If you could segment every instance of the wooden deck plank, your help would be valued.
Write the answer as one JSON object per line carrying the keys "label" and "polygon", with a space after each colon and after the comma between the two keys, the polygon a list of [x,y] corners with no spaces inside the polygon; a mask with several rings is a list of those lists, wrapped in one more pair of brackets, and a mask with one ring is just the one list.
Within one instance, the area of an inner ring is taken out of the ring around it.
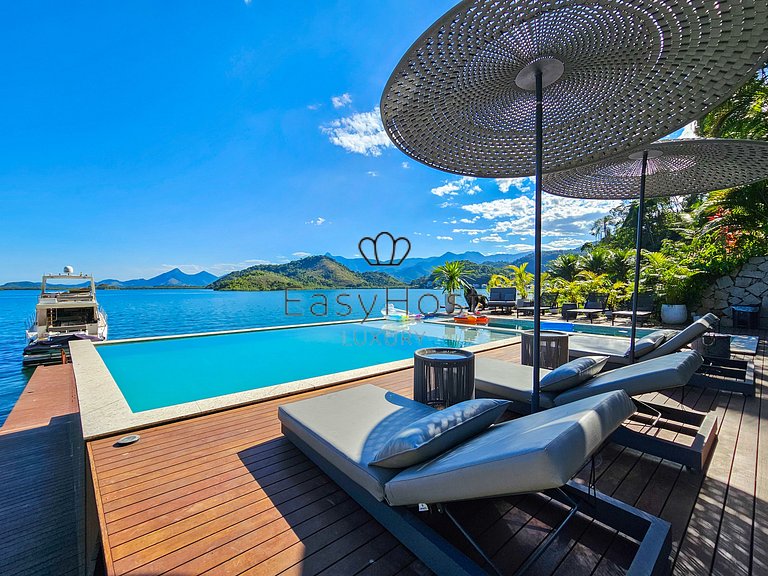
{"label": "wooden deck plank", "polygon": [[83,445],[79,422],[76,394],[71,366],[38,367],[0,431],[0,483],[4,487],[0,492],[0,573],[4,575],[67,574],[82,574],[85,568],[83,529]]}
{"label": "wooden deck plank", "polygon": [[[406,370],[317,391],[142,430],[140,443],[118,451],[110,438],[89,443],[106,546],[107,574],[371,574],[424,574],[428,572],[419,561],[281,436],[276,416],[278,405],[369,382],[410,396],[412,371]],[[752,406],[737,394],[690,388],[683,400],[678,392],[652,395],[654,401],[675,406],[681,400],[692,409],[718,411],[721,438],[714,450],[706,475],[694,474],[675,464],[609,443],[596,457],[597,486],[601,491],[672,521],[677,574],[742,574],[766,566],[766,558],[750,560],[746,551],[768,531],[768,514],[759,519],[760,495],[768,491],[768,457],[757,456],[768,435],[760,390]],[[562,514],[562,509],[539,497],[520,497],[457,505],[454,511],[507,572],[520,564]],[[535,566],[535,574],[623,574],[636,546],[613,531],[581,517],[566,528]],[[717,534],[721,527],[738,526],[738,549],[729,557],[724,554],[732,534]],[[518,346],[491,351],[493,357],[519,361]],[[748,491],[751,478],[754,513],[735,494]],[[755,365],[762,386],[765,350],[762,346]],[[657,432],[667,439],[683,438],[673,426]],[[590,471],[587,465],[578,476],[585,481]]]}

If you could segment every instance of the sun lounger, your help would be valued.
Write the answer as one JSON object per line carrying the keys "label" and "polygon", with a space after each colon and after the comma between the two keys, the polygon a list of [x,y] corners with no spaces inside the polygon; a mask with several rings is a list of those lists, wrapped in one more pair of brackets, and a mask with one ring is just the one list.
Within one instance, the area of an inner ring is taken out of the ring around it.
{"label": "sun lounger", "polygon": [[[609,391],[621,390],[634,397],[648,393],[685,386],[702,364],[702,357],[696,351],[684,351],[601,373],[566,390],[557,392],[542,391],[540,395],[540,406],[545,409],[563,405]],[[654,424],[663,419],[698,428],[691,446],[665,440],[622,425],[611,438],[621,444],[683,464],[694,470],[702,470],[716,437],[716,417],[714,412],[708,414],[643,402],[636,400],[638,411],[654,417]],[[475,384],[477,396],[501,398],[511,401],[517,412],[529,412],[533,374],[532,367],[490,358],[477,357],[475,369]],[[542,378],[552,371],[542,369],[540,373]]]}
{"label": "sun lounger", "polygon": [[[488,558],[450,512],[450,503],[461,500],[475,500],[544,491],[572,508],[565,521],[579,511],[636,539],[640,546],[627,574],[661,574],[668,568],[669,524],[657,518],[608,497],[570,480],[599,448],[605,440],[635,409],[623,391],[604,394],[493,426],[430,459],[405,468],[384,468],[372,464],[381,448],[396,434],[423,417],[438,413],[432,408],[374,386],[364,385],[338,392],[283,405],[278,413],[284,435],[289,439],[431,569],[438,574],[486,574],[484,570],[421,519],[413,507],[444,513],[484,558]],[[561,523],[539,547],[539,553],[544,550],[561,528]]]}
{"label": "sun lounger", "polygon": [[[707,314],[681,331],[657,331],[662,337],[656,340],[647,337],[636,340],[635,361],[644,361],[660,357],[681,350],[713,327],[717,320],[715,314]],[[629,365],[629,338],[581,334],[572,334],[569,339],[569,358],[598,355],[609,356],[608,364],[616,365]],[[642,340],[644,345],[638,345]]]}
{"label": "sun lounger", "polygon": [[[652,294],[642,293],[638,297],[638,305],[637,314],[638,324],[642,324],[646,320],[652,315],[654,307],[654,298]],[[613,311],[611,317],[611,325],[614,326],[616,318],[632,318],[633,314],[632,310],[619,310],[617,311]]]}
{"label": "sun lounger", "polygon": [[504,288],[491,288],[489,298],[487,302],[487,307],[490,308],[512,311],[510,310],[515,306],[516,298],[516,289],[506,287]]}
{"label": "sun lounger", "polygon": [[[540,314],[545,314],[546,312],[555,313],[559,312],[559,307],[555,304],[555,299],[551,298],[542,297],[542,300],[540,308]],[[533,315],[535,311],[535,308],[530,301],[527,301],[526,305],[516,307],[516,313],[517,317],[524,315]]]}
{"label": "sun lounger", "polygon": [[606,305],[607,299],[605,296],[601,296],[594,294],[590,294],[587,299],[584,308],[576,308],[568,310],[568,314],[573,316],[576,319],[580,313],[586,315],[590,322],[593,323],[594,318],[600,314],[603,314],[606,310]]}

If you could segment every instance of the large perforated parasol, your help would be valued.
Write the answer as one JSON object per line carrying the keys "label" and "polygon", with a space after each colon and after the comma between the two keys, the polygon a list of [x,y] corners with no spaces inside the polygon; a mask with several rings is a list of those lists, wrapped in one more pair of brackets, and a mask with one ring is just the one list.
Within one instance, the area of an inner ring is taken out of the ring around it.
{"label": "large perforated parasol", "polygon": [[633,149],[671,133],[723,101],[756,72],[768,57],[768,3],[764,0],[723,1],[707,0],[558,0],[464,1],[443,16],[421,36],[402,58],[384,88],[380,109],[386,131],[399,149],[418,161],[444,171],[481,177],[516,177],[534,174],[535,136],[534,68],[543,68],[543,110],[544,172],[566,169]]}
{"label": "large perforated parasol", "polygon": [[385,86],[380,107],[384,128],[396,146],[412,158],[440,170],[479,177],[515,177],[536,174],[535,215],[533,384],[532,409],[539,409],[539,306],[541,267],[541,173],[574,168],[653,141],[680,128],[726,99],[758,70],[768,55],[768,3],[764,0],[505,0],[467,0],[457,5],[431,26],[404,55]]}
{"label": "large perforated parasol", "polygon": [[725,139],[693,139],[655,142],[633,153],[619,155],[590,165],[545,175],[542,184],[545,191],[556,195],[577,198],[606,199],[639,199],[635,264],[635,277],[630,355],[630,361],[634,361],[634,343],[636,333],[640,259],[645,198],[696,194],[744,185],[768,179],[768,141]]}
{"label": "large perforated parasol", "polygon": [[[768,178],[768,142],[753,140],[719,139],[692,139],[688,140],[670,140],[653,143],[644,148],[648,155],[645,182],[645,197],[664,197],[694,194],[744,185]],[[642,150],[631,154],[622,154],[603,161],[578,168],[547,174],[543,178],[543,190],[559,196],[590,199],[636,199],[639,195],[642,173]]]}

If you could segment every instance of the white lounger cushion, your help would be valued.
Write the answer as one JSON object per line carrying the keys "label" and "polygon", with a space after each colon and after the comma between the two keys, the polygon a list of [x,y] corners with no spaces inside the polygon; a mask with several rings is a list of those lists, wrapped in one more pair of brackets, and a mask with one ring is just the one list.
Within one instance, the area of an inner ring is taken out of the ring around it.
{"label": "white lounger cushion", "polygon": [[464,443],[425,463],[401,470],[376,467],[369,464],[380,447],[402,427],[435,409],[371,385],[357,387],[280,406],[278,416],[284,428],[307,445],[324,459],[379,500],[386,500],[393,505],[452,501],[538,491],[561,486],[573,477],[587,459],[624,420],[634,412],[634,405],[623,391],[601,395],[494,426]]}
{"label": "white lounger cushion", "polygon": [[[614,390],[622,390],[631,396],[685,385],[702,363],[702,357],[694,351],[684,351],[604,372],[581,384],[561,393],[540,392],[540,405],[544,408],[568,403],[579,399]],[[519,402],[530,403],[532,388],[532,367],[496,359],[476,357],[475,376],[476,390],[487,395]],[[549,371],[541,370],[542,374]]]}
{"label": "white lounger cushion", "polygon": [[617,427],[636,411],[629,396],[620,391],[597,396],[493,426],[486,431],[430,461],[408,468],[387,482],[385,489],[387,502],[391,505],[413,505],[421,502],[434,503],[476,499],[534,492],[564,486]]}
{"label": "white lounger cushion", "polygon": [[351,479],[364,488],[380,501],[384,498],[383,485],[401,470],[368,465],[375,459],[380,449],[396,434],[409,424],[428,414],[436,412],[433,408],[371,385],[364,385],[338,392],[279,406],[278,416],[283,426],[291,431]]}
{"label": "white lounger cushion", "polygon": [[[583,334],[571,334],[569,338],[569,356],[572,358],[595,355],[604,355],[609,356],[609,364],[629,365],[628,350],[628,338]],[[638,359],[645,361],[676,352],[688,345],[700,336],[711,329],[717,321],[717,316],[710,313],[673,335],[669,335],[656,349],[650,349],[644,354],[638,355]]]}
{"label": "white lounger cushion", "polygon": [[[476,392],[482,392],[486,395],[522,403],[530,403],[531,399],[533,380],[533,370],[531,366],[518,364],[498,359],[477,356],[475,360],[475,384]],[[554,406],[554,399],[557,394],[543,391],[540,394],[540,407],[545,408],[550,408]],[[552,371],[545,369],[540,369],[540,377],[543,377]]]}
{"label": "white lounger cushion", "polygon": [[555,397],[554,404],[560,405],[591,396],[613,390],[623,390],[632,397],[647,393],[686,385],[692,376],[701,365],[704,359],[696,352],[691,350],[682,352],[670,354],[653,359],[618,368],[598,375],[579,386],[570,389]]}

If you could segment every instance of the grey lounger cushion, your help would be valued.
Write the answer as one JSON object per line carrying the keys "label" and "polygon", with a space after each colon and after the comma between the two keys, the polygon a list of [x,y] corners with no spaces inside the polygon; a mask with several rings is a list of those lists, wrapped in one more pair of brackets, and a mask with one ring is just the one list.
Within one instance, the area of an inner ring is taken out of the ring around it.
{"label": "grey lounger cushion", "polygon": [[609,357],[608,363],[615,364],[629,364],[628,356],[626,355],[629,343],[629,339],[624,337],[595,335],[579,333],[574,333],[569,336],[569,357],[572,358],[601,355]]}
{"label": "grey lounger cushion", "polygon": [[534,492],[562,486],[571,479],[614,430],[636,410],[628,396],[622,392],[613,392],[534,414],[493,426],[483,433],[428,462],[408,468],[387,482],[385,489],[387,502],[392,505],[407,505],[477,499]]}
{"label": "grey lounger cushion", "polygon": [[540,389],[549,392],[561,392],[578,385],[588,380],[600,372],[608,360],[608,356],[584,356],[571,361],[555,369],[544,376],[540,380]]}
{"label": "grey lounger cushion", "polygon": [[398,470],[368,465],[386,442],[407,425],[426,415],[437,411],[433,408],[371,385],[364,385],[338,392],[279,406],[278,416],[283,426],[292,432],[352,480],[364,488],[380,501],[384,498],[383,485],[400,471]]}
{"label": "grey lounger cushion", "polygon": [[635,396],[647,393],[686,385],[691,377],[702,364],[703,359],[696,351],[688,351],[675,353],[621,367],[598,375],[581,385],[570,389],[560,394],[554,398],[554,404],[559,405],[566,404],[583,398],[613,390],[623,390],[631,396]]}
{"label": "grey lounger cushion", "polygon": [[690,344],[697,338],[714,327],[718,319],[714,314],[708,313],[703,317],[688,326],[674,336],[666,340],[657,348],[646,355],[643,359],[651,359],[675,352]]}
{"label": "grey lounger cushion", "polygon": [[[561,393],[543,391],[540,395],[540,405],[545,408],[563,404],[612,390],[623,390],[631,396],[685,385],[704,361],[696,351],[684,351],[604,372],[577,386]],[[488,395],[524,403],[530,403],[532,387],[532,368],[502,360],[478,357],[476,361],[475,374],[476,391]],[[549,371],[541,370],[542,374]]]}
{"label": "grey lounger cushion", "polygon": [[505,400],[491,399],[476,399],[462,402],[425,416],[409,424],[391,438],[380,450],[371,464],[388,468],[405,468],[422,462],[436,456],[478,434],[496,422],[505,411],[509,402]]}
{"label": "grey lounger cushion", "polygon": [[[498,359],[477,356],[475,364],[475,382],[476,392],[481,392],[494,397],[507,399],[517,402],[529,404],[531,400],[533,371],[531,366],[521,365]],[[540,404],[542,408],[550,408],[554,406],[554,399],[556,394],[543,391],[540,394]],[[546,369],[540,369],[540,378],[545,376],[551,372]]]}

